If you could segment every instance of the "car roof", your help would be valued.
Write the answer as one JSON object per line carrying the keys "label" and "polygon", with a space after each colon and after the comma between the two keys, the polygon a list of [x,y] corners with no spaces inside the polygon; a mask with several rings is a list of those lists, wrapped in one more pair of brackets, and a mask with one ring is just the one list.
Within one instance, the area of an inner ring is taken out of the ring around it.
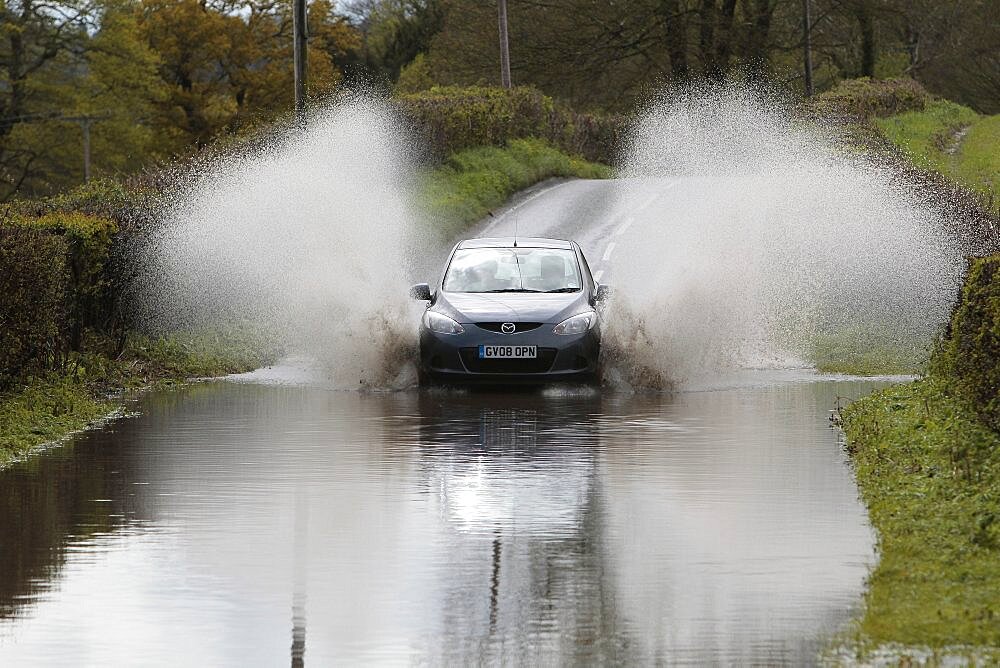
{"label": "car roof", "polygon": [[[515,248],[515,237],[497,237],[495,238],[478,238],[465,240],[459,243],[458,249],[487,248]],[[572,249],[571,241],[545,238],[520,237],[516,239],[516,248],[549,248]]]}

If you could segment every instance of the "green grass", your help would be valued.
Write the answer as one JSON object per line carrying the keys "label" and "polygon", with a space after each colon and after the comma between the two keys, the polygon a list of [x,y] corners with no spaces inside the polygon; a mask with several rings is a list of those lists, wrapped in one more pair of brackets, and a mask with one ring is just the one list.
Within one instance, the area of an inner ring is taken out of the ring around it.
{"label": "green grass", "polygon": [[274,342],[263,336],[236,330],[227,330],[215,332],[176,332],[161,337],[134,336],[130,337],[123,356],[134,370],[130,375],[135,376],[137,372],[144,382],[161,379],[180,379],[213,377],[252,370],[272,361],[276,355]]}
{"label": "green grass", "polygon": [[842,416],[861,494],[879,536],[879,563],[870,577],[864,614],[857,629],[857,649],[862,653],[882,647],[901,655],[916,647],[977,658],[977,662],[990,663],[1000,657],[1000,436],[983,425],[968,405],[955,395],[945,380],[929,377],[913,383],[891,387],[847,407]]}
{"label": "green grass", "polygon": [[962,143],[958,153],[959,159],[955,178],[972,189],[983,193],[989,198],[993,209],[1000,212],[1000,145],[1000,115],[981,117],[969,130]]}
{"label": "green grass", "polygon": [[436,229],[448,236],[456,235],[465,226],[482,218],[491,210],[500,206],[515,192],[551,177],[610,178],[613,173],[609,167],[570,156],[539,139],[512,140],[505,148],[485,147],[464,150],[454,154],[441,166],[429,171],[420,185],[420,196],[422,207]]}
{"label": "green grass", "polygon": [[178,332],[162,337],[130,336],[123,354],[118,360],[94,353],[74,356],[61,370],[23,378],[0,396],[0,468],[43,444],[57,440],[102,418],[121,405],[121,397],[125,391],[173,384],[193,378],[210,377],[252,370],[274,358],[274,346],[265,339],[233,331],[205,333]]}
{"label": "green grass", "polygon": [[810,340],[806,357],[821,373],[839,373],[859,376],[917,374],[924,370],[928,357],[927,342],[892,334],[891,324],[886,324],[884,329],[860,328],[851,328],[815,335]]}
{"label": "green grass", "polygon": [[0,395],[0,467],[40,445],[60,438],[71,432],[79,430],[106,415],[114,408],[114,402],[100,398],[91,386],[80,380],[66,375],[53,373],[42,377],[31,377],[11,390]]}
{"label": "green grass", "polygon": [[[919,167],[936,171],[981,195],[988,207],[1000,212],[997,194],[1000,190],[1000,116],[981,116],[971,109],[945,100],[938,100],[928,104],[924,110],[905,113],[875,121],[877,126],[888,139],[897,146]],[[956,133],[967,128],[967,132],[960,141],[956,141]]]}
{"label": "green grass", "polygon": [[819,372],[824,373],[853,375],[858,376],[911,375],[919,373],[922,368],[922,362],[920,358],[895,348],[887,347],[868,347],[856,346],[853,341],[841,341],[831,337],[818,337],[814,344],[810,360]]}

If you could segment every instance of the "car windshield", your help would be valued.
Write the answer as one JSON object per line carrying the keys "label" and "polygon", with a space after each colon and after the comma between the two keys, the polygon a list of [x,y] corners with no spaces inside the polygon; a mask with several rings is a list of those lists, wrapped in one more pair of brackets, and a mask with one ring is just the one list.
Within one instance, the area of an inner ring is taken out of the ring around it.
{"label": "car windshield", "polygon": [[575,254],[572,250],[544,248],[480,248],[457,250],[448,269],[443,286],[444,291],[474,293],[505,292],[575,292],[581,290],[581,280]]}

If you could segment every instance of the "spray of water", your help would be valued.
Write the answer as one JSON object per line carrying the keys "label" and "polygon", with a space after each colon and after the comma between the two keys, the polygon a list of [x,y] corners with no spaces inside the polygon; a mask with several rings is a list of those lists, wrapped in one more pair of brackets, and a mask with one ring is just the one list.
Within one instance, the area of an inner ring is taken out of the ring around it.
{"label": "spray of water", "polygon": [[[609,378],[622,384],[667,387],[733,368],[803,366],[815,362],[820,346],[868,351],[881,346],[913,356],[914,349],[927,345],[946,316],[961,272],[961,254],[938,215],[921,203],[893,170],[861,155],[844,154],[823,131],[796,122],[776,98],[743,87],[731,86],[656,98],[634,123],[619,188],[629,232],[619,237],[612,274],[617,296],[606,319]],[[437,245],[408,204],[414,169],[408,136],[387,106],[363,97],[347,97],[311,118],[305,131],[288,133],[255,151],[225,156],[195,171],[170,196],[163,229],[150,248],[151,268],[143,278],[151,322],[158,326],[194,328],[235,322],[277,337],[288,351],[318,359],[336,387],[398,387],[411,382],[416,316],[405,292],[409,266]]]}
{"label": "spray of water", "polygon": [[413,172],[406,136],[388,106],[361,96],[343,98],[309,119],[307,128],[267,142],[260,150],[221,157],[193,173],[170,195],[163,228],[150,249],[151,269],[143,278],[151,323],[160,327],[197,329],[232,322],[277,338],[288,351],[318,359],[338,387],[384,387],[406,382],[399,375],[413,357],[413,320],[405,289],[408,252],[418,246],[419,230],[406,195]]}
{"label": "spray of water", "polygon": [[795,121],[777,98],[746,87],[733,85],[660,96],[636,119],[622,169],[621,196],[631,231],[619,240],[613,272],[617,296],[608,316],[607,346],[612,381],[658,387],[679,384],[732,368],[803,366],[819,361],[824,349],[917,357],[946,318],[961,272],[961,252],[945,233],[946,225],[892,170],[869,157],[844,152],[823,130]]}

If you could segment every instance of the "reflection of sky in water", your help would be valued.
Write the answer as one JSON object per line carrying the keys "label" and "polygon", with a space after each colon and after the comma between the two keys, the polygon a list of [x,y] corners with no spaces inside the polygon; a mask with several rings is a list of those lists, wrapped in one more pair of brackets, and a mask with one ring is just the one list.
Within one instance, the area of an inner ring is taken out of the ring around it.
{"label": "reflection of sky in water", "polygon": [[[873,542],[834,431],[825,422],[833,397],[871,390],[871,383],[784,383],[667,397],[588,394],[564,396],[422,393],[370,396],[305,388],[212,384],[147,398],[144,414],[0,476],[8,505],[32,498],[31,505],[6,507],[0,529],[4,571],[3,606],[14,614],[0,620],[0,663],[273,665],[290,661],[294,625],[306,662],[548,663],[557,662],[810,662],[823,639],[840,628],[859,601]],[[31,524],[12,522],[13,509],[36,508]],[[64,490],[48,505],[36,501],[51,489]]]}

